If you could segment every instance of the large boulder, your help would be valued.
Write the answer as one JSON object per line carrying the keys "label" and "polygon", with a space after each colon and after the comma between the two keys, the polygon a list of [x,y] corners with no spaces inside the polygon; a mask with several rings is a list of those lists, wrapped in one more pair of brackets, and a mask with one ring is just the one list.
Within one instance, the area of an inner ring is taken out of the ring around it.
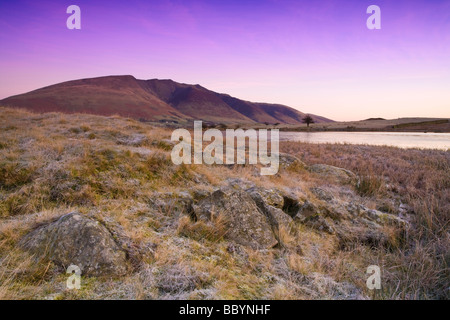
{"label": "large boulder", "polygon": [[215,216],[222,215],[226,222],[227,231],[224,237],[242,245],[251,247],[255,249],[265,249],[274,247],[278,242],[273,233],[271,223],[266,215],[260,211],[257,205],[247,192],[240,189],[224,188],[214,192],[209,196],[198,202],[194,207],[194,213],[197,220],[208,222],[212,221]]}
{"label": "large boulder", "polygon": [[357,183],[358,179],[356,174],[349,170],[333,166],[324,164],[316,164],[308,167],[309,171],[310,171],[319,175],[336,181],[337,182],[344,184],[348,183],[351,184]]}
{"label": "large boulder", "polygon": [[94,219],[89,218],[78,212],[72,212],[61,217],[57,220],[51,223],[39,227],[25,236],[21,242],[22,247],[32,253],[39,260],[51,260],[56,264],[65,268],[71,265],[76,265],[81,269],[83,275],[97,276],[112,275],[122,275],[126,273],[127,269],[127,265],[126,254],[116,243],[111,234],[104,226]]}

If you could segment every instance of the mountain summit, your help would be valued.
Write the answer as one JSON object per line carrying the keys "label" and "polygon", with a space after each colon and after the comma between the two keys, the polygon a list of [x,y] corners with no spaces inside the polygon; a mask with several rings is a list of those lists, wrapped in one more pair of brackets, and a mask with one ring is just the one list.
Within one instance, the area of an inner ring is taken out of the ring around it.
{"label": "mountain summit", "polygon": [[[34,111],[44,112],[84,113],[102,115],[118,115],[148,121],[184,121],[201,120],[216,123],[232,124],[239,123],[300,124],[305,114],[295,109],[283,105],[251,102],[238,99],[225,94],[217,93],[201,86],[180,83],[170,80],[140,80],[128,75],[124,76],[110,76],[69,81],[41,88],[27,93],[9,97],[0,101],[1,105],[24,108]],[[316,123],[333,121],[323,117],[311,115]]]}

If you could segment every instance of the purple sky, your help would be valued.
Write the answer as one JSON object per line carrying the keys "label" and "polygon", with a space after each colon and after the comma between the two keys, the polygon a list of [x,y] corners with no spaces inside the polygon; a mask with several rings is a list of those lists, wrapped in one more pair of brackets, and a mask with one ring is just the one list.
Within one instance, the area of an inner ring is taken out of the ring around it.
{"label": "purple sky", "polygon": [[[2,1],[0,7],[0,98],[29,91],[44,86],[68,80],[115,74],[130,74],[140,79],[169,78],[180,82],[200,84],[212,90],[227,93],[242,99],[286,104],[302,111],[318,114],[337,120],[356,120],[372,117],[396,118],[409,116],[450,117],[450,0],[417,1],[407,0],[286,1],[282,0],[236,1],[232,0],[174,1],[99,1],[95,0],[47,1]],[[66,26],[66,8],[73,4],[81,6],[82,30],[68,30]],[[381,8],[381,30],[370,30],[366,28],[367,6],[375,4]]]}

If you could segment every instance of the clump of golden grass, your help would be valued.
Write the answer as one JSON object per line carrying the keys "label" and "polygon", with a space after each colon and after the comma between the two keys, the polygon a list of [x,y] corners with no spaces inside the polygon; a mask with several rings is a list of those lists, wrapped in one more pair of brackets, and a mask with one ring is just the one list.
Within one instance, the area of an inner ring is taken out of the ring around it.
{"label": "clump of golden grass", "polygon": [[177,231],[179,235],[188,237],[198,241],[206,240],[214,242],[222,241],[228,230],[226,220],[223,215],[219,215],[215,216],[213,214],[211,221],[207,222],[203,221],[193,221],[189,216],[185,216],[180,219]]}

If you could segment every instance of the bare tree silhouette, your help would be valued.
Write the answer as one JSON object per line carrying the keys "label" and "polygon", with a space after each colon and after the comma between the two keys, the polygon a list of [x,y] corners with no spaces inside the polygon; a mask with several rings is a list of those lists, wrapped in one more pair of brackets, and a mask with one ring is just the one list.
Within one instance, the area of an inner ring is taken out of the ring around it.
{"label": "bare tree silhouette", "polygon": [[309,115],[306,115],[302,120],[302,122],[307,124],[307,126],[308,128],[310,124],[313,123],[314,123],[314,122],[313,118]]}

